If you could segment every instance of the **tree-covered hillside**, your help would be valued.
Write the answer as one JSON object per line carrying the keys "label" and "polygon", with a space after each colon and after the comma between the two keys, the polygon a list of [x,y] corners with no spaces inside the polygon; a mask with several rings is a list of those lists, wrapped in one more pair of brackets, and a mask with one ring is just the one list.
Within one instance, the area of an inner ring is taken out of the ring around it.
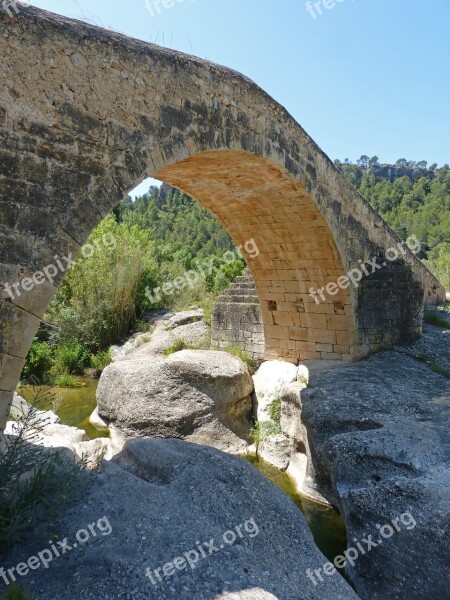
{"label": "tree-covered hillside", "polygon": [[414,162],[400,159],[393,165],[381,165],[376,157],[369,158],[363,154],[354,164],[347,159],[343,162],[336,159],[335,163],[402,239],[415,234],[422,244],[422,251],[420,257],[448,289],[450,285],[450,169],[447,164],[439,168],[434,164],[427,168],[427,161]]}
{"label": "tree-covered hillside", "polygon": [[137,226],[148,231],[155,244],[155,258],[157,263],[161,268],[170,273],[179,268],[183,270],[190,269],[194,266],[194,261],[201,260],[214,255],[220,259],[227,250],[233,250],[234,246],[230,237],[214,217],[207,212],[201,205],[180,191],[163,184],[160,188],[152,186],[147,193],[133,201],[131,197],[127,197],[118,208],[116,212],[119,221]]}

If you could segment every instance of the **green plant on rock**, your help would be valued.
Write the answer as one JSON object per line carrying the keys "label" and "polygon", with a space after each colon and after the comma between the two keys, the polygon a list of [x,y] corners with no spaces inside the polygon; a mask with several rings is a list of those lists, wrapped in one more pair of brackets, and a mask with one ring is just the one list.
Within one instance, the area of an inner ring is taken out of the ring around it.
{"label": "green plant on rock", "polygon": [[1,596],[1,600],[33,600],[33,597],[30,591],[23,587],[15,584],[12,584],[7,590],[3,592]]}
{"label": "green plant on rock", "polygon": [[271,404],[268,409],[270,420],[266,421],[256,421],[254,427],[249,431],[254,441],[257,445],[261,442],[266,440],[270,437],[281,433],[281,412],[282,408],[280,395],[278,393],[277,395]]}
{"label": "green plant on rock", "polygon": [[176,338],[169,348],[165,351],[164,356],[169,356],[184,349],[186,349],[186,345],[185,341],[181,338]]}
{"label": "green plant on rock", "polygon": [[432,363],[430,366],[431,370],[436,373],[445,377],[450,380],[450,369],[448,369],[436,363]]}
{"label": "green plant on rock", "polygon": [[434,361],[431,357],[427,355],[422,353],[417,357],[419,361],[425,363],[432,371],[449,379],[450,379],[450,369],[443,367]]}
{"label": "green plant on rock", "polygon": [[437,314],[435,313],[426,313],[424,316],[424,321],[425,323],[440,327],[446,328],[450,328],[450,325],[448,321]]}
{"label": "green plant on rock", "polygon": [[66,454],[51,448],[45,448],[40,445],[40,434],[47,423],[45,416],[38,408],[47,406],[53,397],[50,387],[38,386],[32,389],[32,400],[30,406],[23,408],[23,414],[16,419],[13,435],[6,436],[4,449],[0,454],[0,554],[24,540],[32,529],[39,523],[54,518],[62,508],[72,501],[81,497],[89,481],[84,461],[77,462],[68,458]]}
{"label": "green plant on rock", "polygon": [[281,430],[281,415],[282,407],[281,398],[279,394],[278,394],[275,399],[272,403],[269,408],[269,414],[272,420],[276,425],[280,427],[280,432]]}
{"label": "green plant on rock", "polygon": [[249,352],[245,350],[240,346],[236,344],[232,344],[226,347],[225,351],[243,361],[249,368],[252,372],[254,370],[256,365],[254,360]]}

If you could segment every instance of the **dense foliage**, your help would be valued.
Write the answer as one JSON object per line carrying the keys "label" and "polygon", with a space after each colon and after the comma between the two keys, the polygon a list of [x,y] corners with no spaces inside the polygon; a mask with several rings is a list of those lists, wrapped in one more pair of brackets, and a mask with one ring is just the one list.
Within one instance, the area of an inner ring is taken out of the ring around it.
{"label": "dense foliage", "polygon": [[170,279],[187,270],[195,268],[196,262],[214,257],[220,260],[225,252],[234,249],[234,245],[230,237],[215,218],[198,203],[183,193],[164,184],[161,188],[151,187],[148,193],[138,199],[133,203],[130,197],[124,200],[117,210],[119,221],[137,226],[149,232],[150,236],[154,243],[154,257],[162,280]]}
{"label": "dense foliage", "polygon": [[[214,217],[188,196],[163,184],[162,188],[150,187],[149,192],[133,202],[128,196],[93,232],[87,242],[95,251],[87,256],[81,255],[68,273],[45,315],[45,321],[32,345],[22,376],[26,380],[33,375],[43,381],[55,381],[62,375],[77,374],[90,365],[97,373],[110,362],[109,346],[123,339],[138,326],[146,310],[164,307],[186,308],[193,304],[204,307],[207,320],[213,301],[246,266],[237,253],[235,262],[225,262],[222,257],[226,251],[234,251],[234,243]],[[198,264],[214,260],[214,270],[205,272],[195,284],[170,295],[162,296],[160,300],[152,296],[151,292],[165,282],[171,282],[187,271],[198,269]]]}
{"label": "dense foliage", "polygon": [[376,157],[370,158],[364,155],[354,164],[347,159],[343,162],[334,162],[403,240],[414,234],[421,241],[422,249],[420,256],[446,287],[450,288],[450,170],[449,165],[438,168],[435,163],[428,168],[426,161],[415,162],[399,159],[395,165],[381,165]]}

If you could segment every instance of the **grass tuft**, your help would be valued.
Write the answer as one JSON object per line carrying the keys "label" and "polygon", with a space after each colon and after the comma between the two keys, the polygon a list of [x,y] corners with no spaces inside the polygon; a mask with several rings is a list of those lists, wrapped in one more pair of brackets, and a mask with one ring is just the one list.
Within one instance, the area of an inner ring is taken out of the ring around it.
{"label": "grass tuft", "polygon": [[100,352],[95,355],[91,355],[90,360],[91,365],[96,371],[98,377],[106,367],[110,364],[112,360],[111,353],[110,349],[109,349],[102,352]]}
{"label": "grass tuft", "polygon": [[70,374],[62,374],[55,377],[54,382],[55,386],[60,387],[67,388],[71,388],[82,387],[78,380],[78,377]]}
{"label": "grass tuft", "polygon": [[431,370],[436,373],[445,377],[450,380],[450,369],[443,367],[436,363],[432,363],[430,366]]}
{"label": "grass tuft", "polygon": [[234,356],[242,360],[249,368],[252,372],[255,368],[256,364],[250,353],[245,350],[238,345],[234,344],[228,346],[225,351]]}
{"label": "grass tuft", "polygon": [[446,328],[450,328],[450,325],[448,321],[435,313],[426,313],[424,316],[424,322],[428,324],[440,327]]}
{"label": "grass tuft", "polygon": [[184,340],[181,338],[176,338],[170,347],[166,350],[164,354],[165,356],[169,356],[184,349],[186,349],[186,345]]}

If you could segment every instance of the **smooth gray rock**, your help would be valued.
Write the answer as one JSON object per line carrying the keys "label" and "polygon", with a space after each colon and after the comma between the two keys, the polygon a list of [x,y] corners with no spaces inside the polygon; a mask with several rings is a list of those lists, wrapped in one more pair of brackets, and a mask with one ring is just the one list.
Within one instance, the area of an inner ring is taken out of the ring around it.
{"label": "smooth gray rock", "polygon": [[[13,420],[19,420],[27,417],[32,407],[33,406],[29,403],[21,396],[18,393],[14,392],[13,399],[9,409],[9,418]],[[54,412],[49,410],[45,411],[39,410],[35,406],[35,415],[42,424],[60,424],[61,420]]]}
{"label": "smooth gray rock", "polygon": [[177,313],[169,318],[166,323],[166,329],[174,329],[180,326],[182,326],[196,322],[202,321],[203,317],[203,309],[194,309],[192,310],[182,311]]}
{"label": "smooth gray rock", "polygon": [[202,321],[203,311],[199,309],[174,313],[170,312],[156,313],[151,319],[152,330],[147,332],[139,333],[131,337],[123,346],[112,346],[112,358],[113,362],[147,356],[162,356],[176,341],[181,339],[187,347],[201,348],[210,346],[210,327]]}
{"label": "smooth gray rock", "polygon": [[101,418],[98,413],[98,407],[96,407],[89,417],[89,423],[99,431],[103,431],[108,429],[108,424],[102,419]]}
{"label": "smooth gray rock", "polygon": [[[103,473],[95,477],[83,500],[58,520],[37,527],[24,547],[16,549],[2,564],[9,567],[46,548],[51,535],[56,534],[72,547],[77,532],[93,523],[96,535],[51,562],[49,568],[32,571],[23,580],[40,600],[154,600],[357,600],[358,596],[339,575],[327,577],[320,586],[315,586],[305,575],[306,568],[324,564],[326,560],[316,547],[302,514],[290,499],[244,460],[218,451],[177,440],[134,440],[128,442],[120,456],[105,465]],[[186,562],[185,568],[166,567],[167,577],[160,569],[189,552],[194,569]],[[225,542],[224,533],[231,542],[233,529],[237,538],[233,543]],[[104,516],[108,520],[100,522],[105,536],[96,525]],[[147,568],[157,585],[146,576]],[[153,571],[158,568],[162,584]],[[198,549],[200,544],[204,550],[204,559]]]}
{"label": "smooth gray rock", "polygon": [[246,366],[241,360],[224,352],[193,350],[183,350],[166,358],[154,357],[138,357],[113,363],[103,371],[97,391],[98,412],[101,417],[117,426],[129,435],[184,438],[201,443],[212,445],[231,452],[244,452],[248,444],[248,432],[251,426],[251,419],[253,382]]}
{"label": "smooth gray rock", "polygon": [[[417,598],[428,600],[450,597],[448,546],[448,525],[450,521],[450,455],[449,440],[450,420],[450,380],[433,372],[428,364],[418,359],[424,348],[435,349],[435,360],[450,354],[450,336],[441,329],[425,327],[423,339],[414,347],[405,347],[375,355],[357,364],[336,366],[327,370],[310,365],[311,387],[301,392],[302,420],[308,431],[309,473],[327,496],[339,506],[347,528],[348,541],[361,540],[369,534],[382,542],[362,556],[347,570],[361,598],[369,600],[409,600]],[[409,529],[403,526],[388,539],[382,539],[379,528],[409,511],[417,525]]]}

